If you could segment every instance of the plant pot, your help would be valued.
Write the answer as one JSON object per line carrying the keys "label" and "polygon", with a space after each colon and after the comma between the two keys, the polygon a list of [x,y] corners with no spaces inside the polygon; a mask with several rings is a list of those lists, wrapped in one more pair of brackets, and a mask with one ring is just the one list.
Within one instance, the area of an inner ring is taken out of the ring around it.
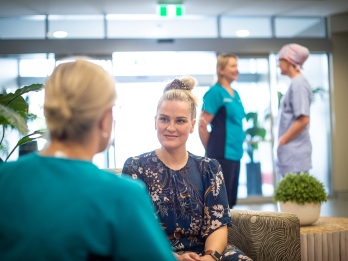
{"label": "plant pot", "polygon": [[38,145],[36,139],[35,141],[31,141],[23,144],[19,146],[19,156],[22,156],[32,152],[38,151]]}
{"label": "plant pot", "polygon": [[284,212],[291,213],[297,215],[300,221],[300,226],[305,226],[310,225],[316,222],[319,218],[320,214],[321,204],[319,203],[307,203],[303,205],[298,204],[293,202],[278,202],[278,209],[280,212]]}
{"label": "plant pot", "polygon": [[255,163],[256,162],[251,162],[246,164],[247,180],[247,192],[248,196],[261,195],[262,195],[262,185],[261,170],[261,166],[259,162]]}

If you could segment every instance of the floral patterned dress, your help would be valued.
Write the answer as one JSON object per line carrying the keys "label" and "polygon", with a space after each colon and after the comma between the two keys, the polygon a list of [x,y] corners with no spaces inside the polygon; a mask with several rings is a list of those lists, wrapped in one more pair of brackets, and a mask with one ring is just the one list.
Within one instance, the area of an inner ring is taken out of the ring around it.
{"label": "floral patterned dress", "polygon": [[[169,168],[159,159],[154,151],[134,157],[128,158],[125,163],[121,173],[131,176],[135,179],[141,179],[146,185],[152,200],[161,225],[168,235],[178,234],[183,235],[170,240],[174,251],[179,254],[186,252],[192,252],[201,253],[204,249],[204,245],[207,237],[218,228],[231,223],[225,186],[221,167],[215,159],[211,159],[194,155],[190,153],[186,166],[179,170],[173,170]],[[235,260],[251,260],[245,254],[235,247],[229,245],[223,253],[222,260],[226,261]]]}

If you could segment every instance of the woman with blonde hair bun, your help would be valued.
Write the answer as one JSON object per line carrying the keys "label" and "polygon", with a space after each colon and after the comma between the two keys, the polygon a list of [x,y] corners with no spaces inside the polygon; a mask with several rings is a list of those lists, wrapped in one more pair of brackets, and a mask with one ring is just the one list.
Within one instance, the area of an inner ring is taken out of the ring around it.
{"label": "woman with blonde hair bun", "polygon": [[44,108],[50,142],[47,147],[38,153],[29,154],[21,157],[15,162],[0,163],[0,252],[1,260],[116,260],[175,260],[165,236],[154,216],[153,208],[145,187],[142,183],[98,169],[91,161],[94,155],[105,150],[108,146],[113,120],[112,109],[116,96],[115,84],[113,79],[102,67],[82,59],[65,63],[57,66],[46,82]]}
{"label": "woman with blonde hair bun", "polygon": [[173,251],[179,261],[212,261],[216,260],[229,261],[252,260],[235,247],[227,244],[227,227],[231,222],[225,185],[220,164],[214,159],[194,155],[186,150],[186,143],[196,124],[196,114],[197,100],[191,91],[196,86],[197,82],[195,78],[187,76],[180,79],[174,79],[167,84],[163,94],[158,103],[155,119],[155,125],[158,139],[161,145],[158,149],[133,157],[128,158],[124,164],[122,173],[144,182],[151,197],[161,225],[172,245]]}

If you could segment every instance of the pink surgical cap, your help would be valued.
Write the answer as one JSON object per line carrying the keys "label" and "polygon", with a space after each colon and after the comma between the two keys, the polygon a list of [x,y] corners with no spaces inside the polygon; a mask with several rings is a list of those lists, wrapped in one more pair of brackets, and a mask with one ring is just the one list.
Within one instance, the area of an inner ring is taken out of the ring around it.
{"label": "pink surgical cap", "polygon": [[298,70],[302,69],[302,66],[308,57],[310,53],[308,49],[305,47],[298,44],[292,43],[291,44],[287,44],[282,47],[278,54],[279,59],[284,59],[296,66],[297,71]]}

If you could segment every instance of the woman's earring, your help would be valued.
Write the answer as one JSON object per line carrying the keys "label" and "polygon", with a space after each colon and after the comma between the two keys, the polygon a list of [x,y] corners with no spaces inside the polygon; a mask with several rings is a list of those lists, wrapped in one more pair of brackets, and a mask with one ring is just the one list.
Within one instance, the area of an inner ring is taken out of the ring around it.
{"label": "woman's earring", "polygon": [[102,135],[102,137],[106,139],[107,137],[108,139],[108,135],[109,136],[107,132],[103,132]]}

